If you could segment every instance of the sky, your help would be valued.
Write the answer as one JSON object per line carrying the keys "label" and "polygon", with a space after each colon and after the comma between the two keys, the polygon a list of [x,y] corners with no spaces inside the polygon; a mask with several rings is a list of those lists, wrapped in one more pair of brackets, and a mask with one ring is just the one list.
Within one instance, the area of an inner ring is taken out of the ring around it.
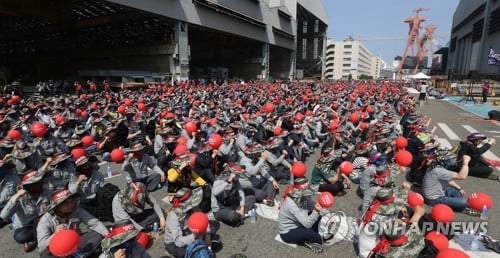
{"label": "sky", "polygon": [[[435,38],[444,46],[449,40],[449,36],[451,32],[451,26],[454,12],[458,4],[459,0],[323,0],[329,19],[328,37],[334,40],[339,41],[351,36],[355,38],[373,38],[377,37],[388,38],[399,37],[407,38],[409,28],[408,24],[404,22],[405,18],[413,17],[415,13],[412,10],[420,7],[425,8],[430,8],[431,10],[423,12],[419,15],[428,18],[422,25],[434,25],[438,27],[435,33],[439,35],[443,35],[448,38]],[[403,54],[406,42],[406,40],[374,41],[367,41],[363,42],[373,55],[381,55],[383,59],[390,66],[395,56]]]}

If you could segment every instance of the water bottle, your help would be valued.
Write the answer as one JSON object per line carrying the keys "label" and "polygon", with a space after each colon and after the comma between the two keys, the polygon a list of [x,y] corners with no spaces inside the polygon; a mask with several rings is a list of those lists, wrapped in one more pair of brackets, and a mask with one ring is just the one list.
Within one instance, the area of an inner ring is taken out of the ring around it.
{"label": "water bottle", "polygon": [[154,239],[158,239],[159,237],[159,227],[157,222],[156,221],[153,225],[153,235]]}
{"label": "water bottle", "polygon": [[254,208],[253,210],[252,208],[250,216],[251,223],[255,223],[257,218],[256,212]]}
{"label": "water bottle", "polygon": [[112,171],[110,167],[111,166],[107,166],[107,176],[110,177],[112,176]]}
{"label": "water bottle", "polygon": [[488,210],[486,206],[487,205],[484,205],[481,212],[480,217],[481,220],[487,220],[488,218]]}
{"label": "water bottle", "polygon": [[473,240],[471,242],[470,249],[473,251],[475,251],[479,249],[479,245],[480,241],[479,241],[478,237],[474,236]]}

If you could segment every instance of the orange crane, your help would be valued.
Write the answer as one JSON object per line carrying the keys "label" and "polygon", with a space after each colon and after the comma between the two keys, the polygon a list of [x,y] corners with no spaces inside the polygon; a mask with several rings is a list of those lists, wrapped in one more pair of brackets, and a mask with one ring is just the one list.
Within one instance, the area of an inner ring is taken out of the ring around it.
{"label": "orange crane", "polygon": [[417,14],[413,17],[405,19],[405,23],[409,23],[409,31],[406,45],[402,59],[397,72],[397,77],[400,78],[402,69],[405,61],[408,56],[408,50],[410,50],[412,55],[411,56],[418,59],[417,63],[415,67],[414,74],[418,71],[420,61],[419,57],[423,55],[423,51],[421,47],[420,31],[421,25],[427,18],[419,16],[419,12],[430,10],[429,8],[419,8],[414,10],[413,11]]}

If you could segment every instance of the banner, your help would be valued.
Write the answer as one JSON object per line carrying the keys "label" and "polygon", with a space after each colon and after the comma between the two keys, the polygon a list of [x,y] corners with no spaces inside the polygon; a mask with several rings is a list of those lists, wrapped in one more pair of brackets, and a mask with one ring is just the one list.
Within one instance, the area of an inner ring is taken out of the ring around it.
{"label": "banner", "polygon": [[494,52],[496,51],[492,48],[490,48],[490,54],[488,56],[488,65],[491,65],[500,66],[500,53]]}

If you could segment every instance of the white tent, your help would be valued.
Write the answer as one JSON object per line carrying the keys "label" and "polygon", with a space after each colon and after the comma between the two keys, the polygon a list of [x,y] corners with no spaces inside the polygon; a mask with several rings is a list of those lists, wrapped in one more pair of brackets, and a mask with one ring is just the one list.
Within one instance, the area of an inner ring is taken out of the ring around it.
{"label": "white tent", "polygon": [[413,79],[421,80],[430,79],[431,77],[424,74],[424,73],[421,72],[411,77]]}

